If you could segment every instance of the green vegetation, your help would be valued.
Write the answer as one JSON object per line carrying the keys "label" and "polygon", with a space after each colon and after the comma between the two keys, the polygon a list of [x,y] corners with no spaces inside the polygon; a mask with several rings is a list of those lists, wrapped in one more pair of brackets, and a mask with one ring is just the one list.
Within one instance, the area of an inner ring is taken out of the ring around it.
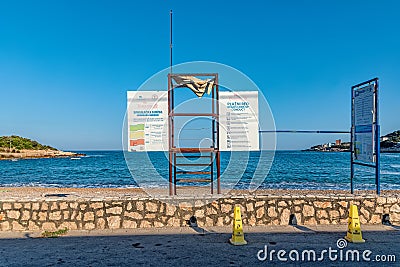
{"label": "green vegetation", "polygon": [[65,235],[68,231],[68,229],[67,228],[63,228],[65,229],[61,229],[56,231],[50,232],[52,231],[46,231],[42,233],[42,237],[49,238],[56,238],[62,235]]}
{"label": "green vegetation", "polygon": [[[4,136],[0,137],[0,151],[4,151],[18,153],[19,151],[24,149],[29,150],[58,150],[50,146],[44,145],[30,139],[21,137],[20,136],[16,136],[12,135],[14,136]],[[10,149],[11,146],[11,151]]]}

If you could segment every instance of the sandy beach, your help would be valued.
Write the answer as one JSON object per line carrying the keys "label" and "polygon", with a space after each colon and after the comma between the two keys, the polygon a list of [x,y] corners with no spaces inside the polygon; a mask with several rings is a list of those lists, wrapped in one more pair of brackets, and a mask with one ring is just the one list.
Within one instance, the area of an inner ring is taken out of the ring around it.
{"label": "sandy beach", "polygon": [[[164,195],[168,194],[168,189],[148,189],[144,190],[140,188],[62,188],[40,187],[0,187],[0,199],[16,199],[27,198],[31,199],[40,198],[64,197],[69,198],[96,198],[98,197],[105,198],[145,197],[150,196]],[[376,192],[372,190],[355,190],[354,195],[350,194],[350,190],[300,190],[278,189],[261,189],[253,191],[241,190],[223,190],[223,195],[259,195],[280,196],[284,195],[295,196],[305,196],[309,195],[322,196],[350,196],[372,196],[376,195]],[[217,194],[211,195],[209,187],[177,187],[177,196],[212,196],[218,197]],[[400,190],[382,190],[380,196],[400,196]]]}

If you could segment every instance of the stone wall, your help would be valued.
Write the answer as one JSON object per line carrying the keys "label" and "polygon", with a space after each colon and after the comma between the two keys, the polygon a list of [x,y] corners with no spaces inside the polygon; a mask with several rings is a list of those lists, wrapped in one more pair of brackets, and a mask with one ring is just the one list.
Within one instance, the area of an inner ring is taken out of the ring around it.
{"label": "stone wall", "polygon": [[360,197],[338,196],[275,196],[248,195],[227,197],[216,200],[208,199],[173,198],[162,201],[150,198],[100,199],[51,199],[47,198],[28,201],[0,200],[0,231],[38,231],[62,229],[66,228],[70,230],[83,229],[89,230],[98,229],[142,228],[150,227],[186,226],[189,218],[193,215],[197,217],[199,227],[232,225],[234,205],[240,205],[244,225],[252,226],[259,225],[288,225],[290,214],[294,214],[299,225],[332,224],[347,224],[349,204],[355,204],[359,207],[360,220],[362,224],[381,224],[382,214],[389,214],[391,222],[400,223],[400,197],[386,197],[364,196]]}

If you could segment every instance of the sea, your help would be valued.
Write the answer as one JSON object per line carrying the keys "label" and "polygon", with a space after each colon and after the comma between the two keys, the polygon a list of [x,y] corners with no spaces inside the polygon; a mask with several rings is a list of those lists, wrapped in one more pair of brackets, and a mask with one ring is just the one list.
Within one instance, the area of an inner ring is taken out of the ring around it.
{"label": "sea", "polygon": [[[125,159],[130,158],[129,162],[133,163],[130,152],[125,155],[123,151],[75,151],[87,155],[77,159],[63,158],[41,159],[25,159],[16,161],[0,160],[0,187],[16,187],[35,186],[42,187],[107,188],[153,187],[162,186],[150,175],[145,179],[141,178],[147,170],[145,165],[129,170]],[[256,174],[261,178],[259,182],[259,188],[266,189],[316,189],[323,190],[327,189],[350,190],[350,154],[345,152],[317,152],[295,151],[276,151],[269,167]],[[224,183],[221,185],[239,189],[245,189],[249,187],[255,174],[255,166],[260,162],[260,152],[250,152],[249,157],[246,164],[231,164],[229,168],[230,175],[223,175]],[[392,153],[381,153],[381,190],[400,190],[400,154]],[[368,167],[356,166],[355,171],[354,185],[355,189],[375,190],[375,169]],[[168,162],[163,152],[150,152],[149,157],[154,168],[166,182],[168,178]],[[227,170],[229,163],[232,159],[232,155],[228,152],[221,152],[221,168],[223,173]],[[140,153],[134,157],[141,157],[145,153]]]}

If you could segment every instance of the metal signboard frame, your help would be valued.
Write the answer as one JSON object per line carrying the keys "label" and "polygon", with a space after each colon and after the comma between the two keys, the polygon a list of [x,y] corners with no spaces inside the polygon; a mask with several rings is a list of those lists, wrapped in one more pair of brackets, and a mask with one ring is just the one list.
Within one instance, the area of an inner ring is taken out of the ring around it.
{"label": "metal signboard frame", "polygon": [[[379,87],[378,78],[374,78],[365,82],[352,86],[351,91],[352,98],[351,105],[351,111],[352,109],[351,118],[351,178],[350,176],[351,184],[351,193],[354,194],[354,165],[358,165],[370,167],[375,168],[375,177],[376,193],[380,195],[380,134],[378,98],[378,91]],[[363,127],[371,130],[372,136],[372,151],[371,149],[372,157],[372,161],[370,162],[361,161],[357,159],[356,150],[356,134],[360,132],[359,127],[356,127],[356,122],[359,118],[360,114],[356,114],[355,109],[355,103],[357,95],[358,90],[361,90],[368,86],[373,86],[372,103],[372,116],[371,127]]]}

